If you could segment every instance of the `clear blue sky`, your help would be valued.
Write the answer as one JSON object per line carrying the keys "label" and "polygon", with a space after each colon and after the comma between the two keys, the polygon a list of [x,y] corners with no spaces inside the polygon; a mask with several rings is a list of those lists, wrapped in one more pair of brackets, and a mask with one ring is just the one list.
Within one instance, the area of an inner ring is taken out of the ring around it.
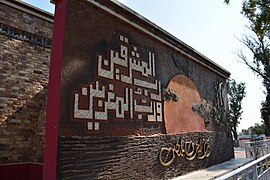
{"label": "clear blue sky", "polygon": [[[256,77],[248,68],[239,61],[241,61],[236,54],[239,50],[243,50],[247,57],[252,58],[251,54],[245,48],[237,39],[237,38],[241,39],[242,34],[252,34],[245,26],[249,24],[244,17],[240,14],[241,8],[241,1],[237,0],[233,0],[229,6],[223,4],[223,0],[203,0],[205,1],[192,0],[184,1],[176,0],[118,0],[127,6],[145,17],[162,28],[209,58],[232,73],[231,77],[235,79],[237,82],[241,81],[246,83],[246,89],[247,93],[246,97],[243,101],[243,117],[239,126],[239,131],[243,128],[246,129],[257,122],[261,122],[260,113],[261,102],[266,97],[263,93],[264,88],[261,84],[261,80]],[[24,0],[24,1],[47,11],[53,13],[55,7],[46,0]]]}

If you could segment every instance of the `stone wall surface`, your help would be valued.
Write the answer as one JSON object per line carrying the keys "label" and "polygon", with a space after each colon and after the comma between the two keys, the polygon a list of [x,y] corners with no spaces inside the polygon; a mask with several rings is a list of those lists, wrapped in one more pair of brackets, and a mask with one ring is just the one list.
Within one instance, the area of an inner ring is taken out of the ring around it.
{"label": "stone wall surface", "polygon": [[[140,137],[136,136],[128,137],[96,137],[92,136],[84,137],[73,136],[65,137],[60,137],[58,145],[59,146],[58,155],[58,179],[150,179],[167,179],[184,174],[191,171],[205,168],[209,166],[229,160],[233,157],[231,137],[229,139],[226,133],[218,132],[205,132],[197,133],[189,133],[174,135],[160,135]],[[194,160],[190,161],[182,157],[175,156],[175,157],[171,165],[166,167],[160,164],[159,159],[159,154],[162,147],[172,148],[181,138],[183,142],[188,141],[197,142],[199,138],[208,139],[210,140],[211,153],[208,158],[200,159],[195,158]]]}
{"label": "stone wall surface", "polygon": [[49,46],[42,46],[51,42],[44,42],[52,37],[52,33],[53,23],[20,10],[0,3],[0,85],[0,163],[27,162],[43,162],[43,143],[45,124],[45,101],[47,94],[47,87],[49,71],[50,50]]}

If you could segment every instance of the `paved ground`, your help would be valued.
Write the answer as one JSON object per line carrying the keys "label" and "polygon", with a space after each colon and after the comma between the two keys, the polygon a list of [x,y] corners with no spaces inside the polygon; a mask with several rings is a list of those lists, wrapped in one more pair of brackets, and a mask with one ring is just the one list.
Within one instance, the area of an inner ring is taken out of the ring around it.
{"label": "paved ground", "polygon": [[235,158],[229,161],[216,165],[210,167],[206,169],[201,170],[192,172],[182,176],[171,179],[173,180],[195,180],[193,179],[203,180],[214,179],[234,170],[252,161],[254,159],[247,159],[245,156],[245,150],[242,148],[236,148],[234,149],[235,153]]}
{"label": "paved ground", "polygon": [[234,148],[235,159],[236,158],[246,158],[246,156],[244,148]]}

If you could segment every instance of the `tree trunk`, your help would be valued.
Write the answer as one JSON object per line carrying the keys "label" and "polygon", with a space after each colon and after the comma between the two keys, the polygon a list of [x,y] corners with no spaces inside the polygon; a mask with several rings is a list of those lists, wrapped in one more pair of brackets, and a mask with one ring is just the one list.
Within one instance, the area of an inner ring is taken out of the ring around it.
{"label": "tree trunk", "polygon": [[270,135],[270,125],[269,121],[270,113],[270,88],[268,84],[264,80],[264,86],[268,86],[266,87],[267,93],[267,95],[265,100],[262,104],[261,118],[264,120],[265,128],[265,135],[268,136]]}
{"label": "tree trunk", "polygon": [[234,140],[238,140],[238,136],[237,131],[235,125],[232,129],[233,134],[234,138]]}

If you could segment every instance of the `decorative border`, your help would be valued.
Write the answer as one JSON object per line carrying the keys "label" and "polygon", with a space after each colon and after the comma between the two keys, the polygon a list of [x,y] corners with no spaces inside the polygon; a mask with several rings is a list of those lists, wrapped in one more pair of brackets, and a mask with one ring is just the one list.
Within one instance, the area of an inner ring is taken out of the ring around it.
{"label": "decorative border", "polygon": [[41,46],[45,48],[51,48],[52,44],[52,40],[48,38],[42,37],[44,36],[40,36],[24,31],[11,26],[0,23],[0,34],[16,39],[23,41],[28,42],[35,45]]}

